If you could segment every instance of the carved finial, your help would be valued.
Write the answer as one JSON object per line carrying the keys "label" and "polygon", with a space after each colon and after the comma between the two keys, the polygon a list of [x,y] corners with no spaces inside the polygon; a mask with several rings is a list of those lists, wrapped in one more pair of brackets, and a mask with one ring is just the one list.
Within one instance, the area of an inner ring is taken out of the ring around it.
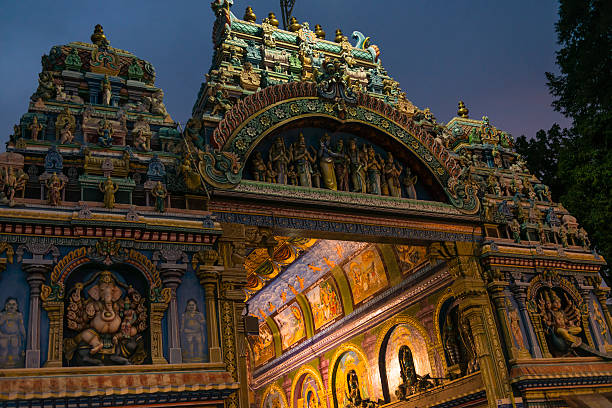
{"label": "carved finial", "polygon": [[256,21],[256,15],[253,10],[251,6],[248,6],[245,11],[245,13],[243,19],[248,22],[255,23]]}
{"label": "carved finial", "polygon": [[94,33],[90,36],[92,43],[98,46],[106,46],[110,45],[110,43],[107,39],[103,31],[103,27],[99,24],[97,24],[94,29]]}
{"label": "carved finial", "polygon": [[341,29],[336,29],[335,36],[335,42],[337,43],[341,43],[344,37],[343,33],[342,33]]}
{"label": "carved finial", "polygon": [[317,38],[321,39],[325,39],[326,34],[324,30],[322,28],[320,24],[316,24],[315,27],[315,34]]}
{"label": "carved finial", "polygon": [[268,16],[268,20],[269,24],[277,28],[279,27],[279,22],[273,12],[270,12]]}
{"label": "carved finial", "polygon": [[293,32],[297,32],[301,27],[301,26],[295,17],[291,17],[290,20],[288,28],[289,31]]}
{"label": "carved finial", "polygon": [[457,113],[459,116],[460,117],[464,118],[468,118],[469,111],[466,107],[463,101],[459,101],[458,105],[458,109]]}

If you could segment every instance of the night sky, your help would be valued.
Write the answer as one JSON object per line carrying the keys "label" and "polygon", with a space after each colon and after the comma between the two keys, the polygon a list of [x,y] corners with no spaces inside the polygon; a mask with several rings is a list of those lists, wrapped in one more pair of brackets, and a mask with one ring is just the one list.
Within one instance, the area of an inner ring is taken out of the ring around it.
{"label": "night sky", "polygon": [[[392,77],[399,81],[409,100],[420,108],[430,107],[439,122],[446,122],[456,114],[458,100],[464,100],[473,119],[488,115],[493,125],[517,136],[524,134],[531,137],[541,128],[548,129],[555,122],[568,127],[568,120],[552,110],[544,72],[555,71],[554,54],[558,48],[554,28],[557,18],[558,2],[553,0],[481,1],[418,0],[368,1],[328,0],[297,0],[293,14],[301,21],[308,21],[311,28],[320,23],[332,41],[337,27],[350,37],[353,30],[361,31],[380,47],[383,65]],[[88,42],[95,24],[102,24],[106,35],[114,47],[127,50],[152,63],[157,71],[156,85],[164,89],[166,107],[174,119],[182,123],[188,119],[199,88],[209,67],[212,55],[211,30],[214,18],[209,1],[182,0],[178,1],[60,1],[41,6],[41,2],[28,0],[0,0],[2,20],[0,27],[0,143],[7,140],[13,126],[27,110],[29,96],[36,90],[41,56],[49,52],[51,46],[76,41]],[[258,24],[271,10],[280,18],[279,1],[235,0],[231,11],[241,19],[246,5],[253,6]]]}

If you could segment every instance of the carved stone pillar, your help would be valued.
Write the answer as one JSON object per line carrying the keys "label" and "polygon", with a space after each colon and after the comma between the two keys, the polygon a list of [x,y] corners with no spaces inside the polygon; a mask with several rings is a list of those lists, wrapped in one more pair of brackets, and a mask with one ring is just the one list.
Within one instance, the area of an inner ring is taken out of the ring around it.
{"label": "carved stone pillar", "polygon": [[25,262],[32,260],[23,260],[22,267],[26,275],[26,279],[30,288],[30,295],[27,340],[25,362],[25,368],[40,368],[40,330],[41,308],[40,294],[42,284],[46,281],[46,276],[51,269],[51,265],[29,264]]}
{"label": "carved stone pillar", "polygon": [[489,403],[489,407],[496,408],[498,399],[513,399],[512,393],[507,374],[506,364],[493,313],[478,260],[475,255],[478,251],[474,243],[464,242],[444,242],[444,243],[430,245],[429,251],[432,258],[444,259],[447,263],[449,272],[453,279],[452,289],[459,302],[459,318],[471,333],[473,341],[473,350],[478,361],[482,378]]}
{"label": "carved stone pillar", "polygon": [[[530,358],[531,357],[525,348],[519,348],[514,339],[517,334],[513,333],[508,316],[509,312],[507,308],[507,302],[505,289],[508,285],[508,282],[498,280],[494,280],[487,285],[497,313],[497,318],[500,323],[503,336],[507,345],[510,359]],[[523,336],[521,331],[517,335]]]}
{"label": "carved stone pillar", "polygon": [[222,354],[219,341],[219,329],[217,307],[218,282],[219,268],[211,265],[201,265],[197,271],[197,275],[205,292],[206,300],[206,309],[208,321],[207,328],[207,334],[209,349],[209,356],[210,362],[222,362]]}
{"label": "carved stone pillar", "polygon": [[[54,245],[47,243],[40,243],[30,242],[18,247],[16,252],[18,256],[17,261],[22,264],[22,269],[26,275],[26,279],[30,288],[30,295],[28,325],[25,366],[28,368],[36,368],[40,367],[40,330],[41,308],[41,288],[59,255],[59,250]],[[24,259],[24,253],[31,253],[33,258]],[[44,256],[51,253],[52,259],[45,259]]]}
{"label": "carved stone pillar", "polygon": [[516,282],[511,286],[511,290],[517,303],[519,309],[519,313],[525,325],[528,339],[532,347],[532,353],[535,358],[542,358],[543,354],[536,336],[536,331],[529,315],[526,304],[527,291],[528,283]]}
{"label": "carved stone pillar", "polygon": [[[610,289],[606,287],[596,286],[594,290],[594,293],[598,300],[600,304],[602,312],[604,316],[607,327],[609,333],[612,329],[612,318],[606,303]],[[612,346],[606,344],[606,348],[608,351],[612,351]]]}
{"label": "carved stone pillar", "polygon": [[176,290],[181,282],[187,266],[186,264],[168,263],[161,263],[159,267],[160,274],[164,287],[171,289],[171,299],[169,303],[167,316],[168,330],[169,356],[169,360],[170,364],[178,364],[182,363],[182,352],[179,333],[179,322],[178,309],[176,295]]}
{"label": "carved stone pillar", "polygon": [[52,301],[43,301],[43,307],[48,313],[50,327],[49,328],[49,343],[47,359],[45,367],[62,367],[62,352],[63,330],[63,325],[64,303],[60,300],[54,300]]}

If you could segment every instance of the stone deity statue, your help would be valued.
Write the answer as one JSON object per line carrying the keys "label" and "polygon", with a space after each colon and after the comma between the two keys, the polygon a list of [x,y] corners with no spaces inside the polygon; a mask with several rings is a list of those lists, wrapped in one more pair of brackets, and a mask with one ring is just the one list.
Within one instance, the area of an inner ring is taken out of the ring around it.
{"label": "stone deity statue", "polygon": [[312,165],[315,161],[315,159],[306,146],[304,135],[300,132],[297,142],[292,145],[292,158],[296,165],[296,169],[300,186],[312,187]]}
{"label": "stone deity statue", "polygon": [[325,133],[320,139],[320,144],[318,152],[319,164],[324,187],[333,190],[337,190],[337,183],[334,165],[334,159],[341,158],[341,155],[333,151],[330,144],[331,138],[329,134]]}
{"label": "stone deity statue", "polygon": [[339,155],[334,161],[335,165],[335,172],[337,180],[337,184],[338,190],[343,191],[349,191],[349,160],[346,154],[344,144],[344,142],[341,138],[337,143],[335,147],[335,153]]}
{"label": "stone deity statue", "polygon": [[73,142],[74,140],[74,136],[69,122],[65,122],[59,133],[60,137],[60,144],[69,144]]}
{"label": "stone deity statue", "polygon": [[417,181],[417,175],[412,175],[410,167],[406,167],[405,175],[403,179],[403,183],[406,194],[407,197],[413,199],[417,199],[417,196],[416,192],[415,185]]}
{"label": "stone deity statue", "polygon": [[23,319],[23,315],[19,310],[17,299],[13,297],[8,297],[5,301],[4,307],[0,313],[0,367],[5,369],[23,367],[24,346],[26,335]]}
{"label": "stone deity statue", "polygon": [[104,193],[104,207],[112,210],[115,206],[115,194],[118,190],[118,185],[112,181],[111,177],[109,175],[104,182],[100,182],[99,186],[99,190]]}
{"label": "stone deity statue", "polygon": [[373,147],[369,146],[367,149],[367,182],[367,191],[372,194],[381,195],[381,179],[382,165],[377,157],[377,156]]}
{"label": "stone deity statue", "polygon": [[103,81],[102,82],[102,104],[105,105],[110,106],[111,104],[111,98],[112,96],[110,82],[107,74],[105,77]]}
{"label": "stone deity statue", "polygon": [[103,147],[111,147],[113,143],[113,139],[112,137],[114,133],[114,130],[111,125],[105,118],[101,123],[98,129],[98,144]]}
{"label": "stone deity statue", "polygon": [[141,334],[147,327],[147,310],[144,303],[144,298],[133,288],[119,282],[113,273],[107,270],[98,273],[88,282],[75,284],[69,295],[66,317],[68,329],[76,333],[75,337],[68,337],[64,339],[64,354],[68,362],[72,365],[141,364],[147,356],[144,350],[144,342]]}
{"label": "stone deity statue", "polygon": [[552,290],[544,290],[540,295],[537,301],[541,319],[544,325],[546,335],[549,341],[551,351],[558,355],[564,355],[572,351],[572,349],[578,347],[582,344],[582,339],[578,336],[582,331],[580,324],[581,312],[572,300],[564,293],[566,304],[563,308],[562,302],[556,291]]}
{"label": "stone deity statue", "polygon": [[384,167],[384,176],[387,186],[389,193],[392,197],[402,197],[401,188],[399,177],[402,171],[401,167],[399,168],[395,165],[393,156],[391,152],[389,152]]}
{"label": "stone deity statue", "polygon": [[161,181],[158,181],[155,186],[151,191],[151,195],[155,198],[155,210],[158,212],[165,212],[165,203],[167,195],[167,191]]}
{"label": "stone deity statue", "polygon": [[30,135],[32,140],[37,141],[38,139],[39,132],[40,132],[44,129],[45,125],[43,124],[39,124],[37,116],[34,116],[32,122],[28,127],[30,131]]}
{"label": "stone deity statue", "polygon": [[181,317],[181,342],[183,362],[188,363],[205,362],[206,358],[205,343],[205,327],[206,321],[203,313],[199,311],[195,299],[191,299],[187,301],[185,311]]}
{"label": "stone deity statue", "polygon": [[54,172],[50,179],[46,180],[48,203],[53,206],[57,206],[61,204],[62,192],[65,186],[65,182],[58,177]]}
{"label": "stone deity statue", "polygon": [[257,151],[254,155],[253,159],[252,164],[253,177],[255,181],[265,181],[266,165],[263,159],[261,152]]}
{"label": "stone deity statue", "polygon": [[367,189],[366,184],[366,164],[358,149],[356,140],[350,139],[347,154],[349,158],[349,166],[352,185],[352,191],[362,193],[366,193]]}
{"label": "stone deity statue", "polygon": [[282,138],[278,137],[270,149],[269,154],[269,163],[271,163],[276,174],[276,182],[280,184],[288,184],[288,165],[291,161],[291,154],[286,151],[284,143]]}

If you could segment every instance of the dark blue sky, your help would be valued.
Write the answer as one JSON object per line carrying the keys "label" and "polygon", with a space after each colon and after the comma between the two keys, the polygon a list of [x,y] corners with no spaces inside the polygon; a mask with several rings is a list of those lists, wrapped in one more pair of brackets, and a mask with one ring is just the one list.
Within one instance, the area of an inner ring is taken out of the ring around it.
{"label": "dark blue sky", "polygon": [[[383,66],[400,84],[411,101],[420,108],[430,107],[438,121],[446,122],[456,114],[458,100],[464,100],[474,119],[488,114],[492,124],[517,136],[525,134],[531,137],[541,128],[548,129],[555,121],[567,127],[568,121],[550,107],[552,99],[547,90],[544,72],[555,70],[554,53],[557,48],[554,24],[557,19],[558,2],[551,0],[481,1],[415,0],[362,1],[334,0],[297,0],[294,13],[298,20],[322,25],[329,39],[333,39],[336,27],[348,35],[354,30],[361,31],[380,47]],[[89,41],[94,25],[101,23],[112,46],[128,50],[153,63],[157,71],[157,85],[164,89],[166,106],[174,119],[184,123],[187,119],[212,55],[211,32],[213,17],[209,1],[196,0],[164,1],[58,1],[42,6],[38,0],[0,0],[2,20],[0,27],[0,142],[6,141],[13,125],[26,110],[29,97],[36,89],[41,55],[49,52],[51,46],[76,41]],[[241,19],[248,4],[252,6],[259,22],[272,10],[280,17],[279,1],[235,0],[232,11]]]}

